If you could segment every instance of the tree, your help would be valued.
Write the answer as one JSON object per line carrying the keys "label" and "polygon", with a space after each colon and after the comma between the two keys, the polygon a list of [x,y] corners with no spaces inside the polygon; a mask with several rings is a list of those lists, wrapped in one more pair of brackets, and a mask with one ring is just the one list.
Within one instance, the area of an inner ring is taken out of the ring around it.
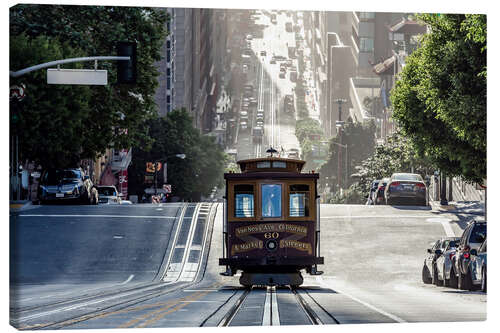
{"label": "tree", "polygon": [[[22,102],[22,117],[31,121],[20,123],[19,130],[22,157],[32,159],[43,166],[63,167],[85,158],[92,159],[110,147],[121,149],[143,144],[150,145],[143,123],[156,115],[154,96],[158,73],[154,63],[162,58],[160,51],[166,35],[165,24],[167,17],[164,10],[140,7],[67,6],[57,5],[18,5],[10,9],[10,69],[14,71],[45,62],[78,56],[116,55],[116,42],[121,41],[137,41],[137,65],[138,79],[135,85],[116,85],[116,62],[99,62],[99,68],[108,70],[109,84],[105,86],[47,86],[44,71],[36,71],[10,81],[12,85],[21,82],[26,85],[26,93],[29,98]],[[74,67],[89,66],[94,64],[75,64]]]}
{"label": "tree", "polygon": [[[347,188],[352,181],[349,176],[354,172],[354,167],[373,153],[375,145],[375,140],[376,124],[372,121],[365,123],[354,123],[348,120],[345,124],[342,135],[333,137],[330,142],[328,161],[319,170],[322,181],[322,183],[326,181],[326,177],[333,179],[337,179],[338,175],[338,169],[339,153],[341,150],[341,167],[342,179],[345,179],[345,172],[350,173],[347,175],[348,183],[341,181]],[[348,154],[347,159],[347,170],[345,170],[346,149],[337,144],[347,145],[347,150]]]}
{"label": "tree", "polygon": [[332,199],[332,203],[364,204],[366,201],[365,195],[369,193],[370,189],[370,185],[373,180],[389,177],[396,172],[406,172],[417,173],[424,177],[432,173],[434,169],[426,159],[419,158],[409,139],[406,138],[399,133],[395,133],[388,138],[386,145],[377,145],[370,156],[355,164],[355,173],[353,172],[355,180],[343,194],[342,196],[337,192]]}
{"label": "tree", "polygon": [[[131,193],[141,195],[144,189],[152,185],[144,183],[146,163],[158,161],[167,162],[168,178],[168,183],[172,185],[173,195],[189,201],[199,201],[201,196],[208,196],[214,186],[221,186],[223,181],[223,174],[226,163],[226,156],[213,137],[201,135],[199,131],[192,124],[192,118],[185,109],[171,111],[164,117],[148,120],[145,125],[148,130],[148,134],[153,140],[152,146],[145,149],[138,148],[134,150],[131,166],[129,168],[129,185]],[[177,154],[186,154],[185,159],[180,159],[173,156]]]}
{"label": "tree", "polygon": [[423,37],[420,48],[407,58],[406,64],[392,92],[391,99],[394,109],[393,116],[401,128],[403,134],[409,138],[419,156],[428,159],[436,169],[440,169],[450,176],[460,176],[469,181],[481,182],[486,176],[486,15],[468,15],[446,14],[438,16],[427,14],[418,17],[429,26],[431,32]]}

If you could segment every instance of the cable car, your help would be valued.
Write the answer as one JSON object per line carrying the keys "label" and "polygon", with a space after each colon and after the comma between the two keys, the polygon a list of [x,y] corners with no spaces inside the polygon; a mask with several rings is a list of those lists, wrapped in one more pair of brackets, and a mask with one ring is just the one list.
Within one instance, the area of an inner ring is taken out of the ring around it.
{"label": "cable car", "polygon": [[220,275],[233,276],[241,270],[240,284],[248,287],[254,285],[289,285],[295,288],[303,283],[301,269],[312,275],[323,274],[316,267],[324,263],[324,258],[320,256],[320,208],[317,187],[318,173],[301,173],[306,161],[272,156],[278,152],[271,148],[269,157],[241,160],[237,162],[240,168],[240,173],[225,173],[226,191],[224,203],[223,258],[219,258],[219,265],[226,266],[226,271]]}

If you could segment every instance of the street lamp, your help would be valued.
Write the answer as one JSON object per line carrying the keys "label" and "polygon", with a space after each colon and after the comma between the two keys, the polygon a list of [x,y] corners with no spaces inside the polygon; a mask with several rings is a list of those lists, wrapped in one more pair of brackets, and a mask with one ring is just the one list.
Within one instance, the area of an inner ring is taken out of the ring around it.
{"label": "street lamp", "polygon": [[[345,148],[346,152],[345,153],[345,170],[346,174],[345,179],[346,184],[347,184],[348,178],[348,158],[347,160],[348,152],[348,148],[347,144],[342,144],[334,142],[331,142],[334,144],[343,148]],[[338,184],[340,189],[340,178],[341,180],[340,173],[340,164],[341,166],[340,159],[340,152],[339,150],[339,154],[338,173]]]}
{"label": "street lamp", "polygon": [[166,162],[168,158],[172,157],[176,157],[181,159],[185,159],[186,157],[186,155],[182,153],[183,154],[177,154],[169,155],[160,159],[155,160],[154,165],[155,174],[154,175],[154,183],[155,195],[157,195],[157,179],[158,167],[158,163],[165,161],[163,164],[165,165],[164,168],[166,168],[167,162]]}

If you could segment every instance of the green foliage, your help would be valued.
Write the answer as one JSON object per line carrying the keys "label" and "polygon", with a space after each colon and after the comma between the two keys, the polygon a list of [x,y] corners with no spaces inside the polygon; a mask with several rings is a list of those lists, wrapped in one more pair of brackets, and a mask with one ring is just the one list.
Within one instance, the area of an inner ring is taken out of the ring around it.
{"label": "green foliage", "polygon": [[[109,147],[126,148],[139,144],[150,145],[144,121],[157,115],[154,97],[158,73],[154,63],[162,58],[160,51],[166,34],[165,23],[167,18],[164,10],[149,8],[127,7],[41,5],[18,5],[10,9],[10,70],[14,71],[45,62],[75,57],[110,55],[116,55],[116,41],[137,41],[137,64],[138,80],[136,85],[116,85],[116,62],[99,62],[99,68],[108,70],[108,86],[47,86],[44,70],[33,72],[11,81],[11,84],[25,83],[27,98],[22,104],[23,118],[31,120],[20,124],[19,131],[22,157],[32,159],[44,166],[62,166],[87,158],[93,158]],[[65,65],[65,69],[75,66],[90,68],[94,63]]]}
{"label": "green foliage", "polygon": [[394,173],[399,172],[411,172],[420,174],[424,179],[426,175],[432,174],[434,170],[431,164],[425,159],[420,158],[409,140],[399,133],[396,133],[389,137],[385,145],[377,145],[372,155],[364,160],[355,167],[357,180],[355,184],[360,191],[365,195],[369,192],[370,184],[373,180],[389,177]]}
{"label": "green foliage", "polygon": [[391,99],[394,109],[393,116],[401,128],[403,134],[409,138],[418,155],[429,160],[436,169],[440,169],[450,176],[461,176],[466,180],[479,182],[486,177],[486,15],[469,15],[447,14],[439,16],[427,14],[418,17],[429,25],[431,32],[422,38],[421,46],[407,60],[406,65],[392,92]]}
{"label": "green foliage", "polygon": [[[375,144],[375,138],[376,124],[372,121],[365,123],[355,123],[348,121],[345,124],[342,134],[332,138],[330,142],[329,155],[326,163],[324,163],[319,171],[322,183],[326,182],[327,177],[332,180],[328,181],[334,184],[338,184],[338,168],[339,156],[341,160],[341,182],[346,188],[352,181],[350,176],[354,171],[354,167],[373,153]],[[337,144],[347,145],[347,151],[348,183],[345,184],[346,149]]]}
{"label": "green foliage", "polygon": [[[144,184],[146,162],[153,162],[167,157],[168,183],[172,185],[174,195],[189,201],[199,201],[201,196],[208,196],[215,185],[221,187],[223,183],[222,175],[228,157],[217,144],[214,138],[209,136],[203,136],[192,124],[192,118],[185,109],[171,111],[167,116],[149,120],[145,127],[149,129],[148,134],[154,141],[150,149],[134,149],[131,165],[129,169],[129,184],[131,193],[141,194],[144,188],[151,186]],[[185,153],[186,159],[179,159],[173,155]]]}

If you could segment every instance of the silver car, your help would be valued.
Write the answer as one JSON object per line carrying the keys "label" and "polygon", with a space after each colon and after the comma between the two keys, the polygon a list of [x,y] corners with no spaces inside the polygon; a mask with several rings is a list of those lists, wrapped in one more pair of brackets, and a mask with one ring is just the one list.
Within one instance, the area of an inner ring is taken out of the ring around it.
{"label": "silver car", "polygon": [[112,186],[97,186],[97,188],[99,195],[99,203],[102,204],[121,204],[121,198],[115,186],[111,185]]}
{"label": "silver car", "polygon": [[443,285],[449,287],[457,288],[458,280],[455,274],[450,274],[453,264],[453,260],[460,237],[451,237],[443,239],[441,246],[442,253],[436,260],[435,265],[435,269],[437,273],[436,280],[437,285]]}
{"label": "silver car", "polygon": [[473,286],[480,286],[482,291],[485,292],[487,291],[486,281],[487,283],[487,240],[484,241],[478,250],[472,249],[470,250],[470,254],[471,260],[469,265],[471,273],[471,278]]}

